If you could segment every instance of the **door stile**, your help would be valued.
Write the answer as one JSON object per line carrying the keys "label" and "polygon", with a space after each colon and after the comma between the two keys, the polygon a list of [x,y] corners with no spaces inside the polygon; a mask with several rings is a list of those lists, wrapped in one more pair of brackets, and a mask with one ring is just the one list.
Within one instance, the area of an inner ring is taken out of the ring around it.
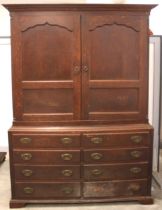
{"label": "door stile", "polygon": [[86,20],[86,16],[85,14],[81,16],[81,30],[82,44],[81,42],[82,50],[82,65],[81,69],[82,73],[82,119],[86,120],[90,117],[88,117],[89,97],[89,70],[90,72],[89,65],[89,60],[90,56],[88,56],[89,43],[88,39],[89,40],[87,28],[88,28],[88,22]]}
{"label": "door stile", "polygon": [[74,89],[74,119],[76,120],[80,120],[81,118],[81,31],[80,14],[76,14],[74,20],[74,27],[75,33],[74,37],[75,41],[74,40],[75,46],[74,58],[73,71],[72,69],[73,73]]}
{"label": "door stile", "polygon": [[22,53],[21,39],[22,37],[20,31],[21,31],[20,27],[19,18],[15,15],[13,15],[11,21],[12,21],[11,28],[11,43],[12,61],[12,86],[13,104],[13,117],[14,121],[18,121],[22,120],[23,104],[23,95],[21,89],[22,71],[22,56],[21,51]]}

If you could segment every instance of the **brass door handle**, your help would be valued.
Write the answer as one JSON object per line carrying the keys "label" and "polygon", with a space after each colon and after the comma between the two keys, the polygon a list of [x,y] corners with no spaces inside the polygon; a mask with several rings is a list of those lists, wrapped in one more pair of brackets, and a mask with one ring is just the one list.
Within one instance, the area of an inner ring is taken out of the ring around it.
{"label": "brass door handle", "polygon": [[66,194],[67,194],[67,195],[72,193],[73,191],[74,190],[70,187],[65,187],[61,190]]}
{"label": "brass door handle", "polygon": [[100,137],[92,137],[91,140],[92,143],[95,144],[101,144],[103,141],[104,140]]}
{"label": "brass door handle", "polygon": [[68,137],[63,137],[65,138],[61,138],[61,141],[62,143],[68,145],[66,144],[71,144],[72,142],[72,138]]}
{"label": "brass door handle", "polygon": [[31,160],[32,156],[32,154],[30,153],[22,153],[21,156],[22,159],[26,161]]}
{"label": "brass door handle", "polygon": [[89,68],[88,70],[88,65],[87,67],[86,65],[82,67],[82,69],[84,72],[88,72]]}
{"label": "brass door handle", "polygon": [[62,171],[62,173],[65,177],[69,177],[72,176],[73,173],[72,170],[66,169]]}
{"label": "brass door handle", "polygon": [[32,176],[33,172],[32,170],[28,169],[24,169],[23,171],[22,169],[22,174],[27,177],[28,177]]}
{"label": "brass door handle", "polygon": [[92,152],[91,157],[93,160],[98,160],[102,159],[103,155],[104,154],[98,153],[93,153]]}
{"label": "brass door handle", "polygon": [[141,157],[142,153],[141,151],[133,150],[135,151],[131,151],[130,155],[135,158],[137,158]]}
{"label": "brass door handle", "polygon": [[98,176],[102,174],[104,172],[99,169],[94,169],[91,171],[92,175]]}
{"label": "brass door handle", "polygon": [[34,190],[33,188],[29,187],[25,187],[23,190],[25,194],[32,194]]}
{"label": "brass door handle", "polygon": [[73,72],[75,73],[73,74],[77,74],[80,73],[80,66],[74,66]]}
{"label": "brass door handle", "polygon": [[31,143],[32,139],[27,137],[22,137],[21,139],[20,137],[20,142],[23,144],[27,144]]}
{"label": "brass door handle", "polygon": [[73,155],[70,153],[63,153],[65,154],[61,154],[61,158],[66,161],[68,161],[72,159]]}
{"label": "brass door handle", "polygon": [[137,144],[142,142],[142,136],[138,135],[133,135],[135,136],[131,136],[131,140],[135,143],[137,143]]}

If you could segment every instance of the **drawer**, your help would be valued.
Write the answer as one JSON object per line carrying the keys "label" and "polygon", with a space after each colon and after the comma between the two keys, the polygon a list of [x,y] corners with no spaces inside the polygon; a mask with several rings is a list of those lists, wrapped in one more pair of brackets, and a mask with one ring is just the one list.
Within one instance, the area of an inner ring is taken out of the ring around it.
{"label": "drawer", "polygon": [[26,182],[28,183],[17,182],[15,185],[15,197],[18,198],[30,198],[32,199],[37,198],[48,199],[53,198],[59,198],[80,197],[80,183],[78,182],[64,182],[52,183],[46,182],[47,183],[42,183]]}
{"label": "drawer", "polygon": [[149,149],[147,148],[136,148],[132,149],[132,148],[130,149],[108,149],[88,150],[84,150],[84,161],[87,163],[108,162],[106,163],[117,162],[131,162],[144,161],[148,161],[149,159]]}
{"label": "drawer", "polygon": [[148,175],[148,164],[146,163],[136,163],[132,164],[102,164],[84,165],[84,179],[87,180],[115,180],[126,179],[137,179],[146,178]]}
{"label": "drawer", "polygon": [[65,179],[69,180],[80,179],[80,166],[74,165],[67,165],[69,166],[63,165],[65,166],[47,165],[25,165],[16,165],[14,166],[15,172],[15,179],[18,180],[47,180]]}
{"label": "drawer", "polygon": [[28,164],[29,163],[43,163],[41,164],[60,163],[64,164],[79,163],[80,161],[80,150],[42,150],[14,150],[13,155],[13,159],[14,163],[24,163]]}
{"label": "drawer", "polygon": [[23,134],[25,135],[19,134],[12,134],[11,140],[12,138],[12,144],[13,148],[73,148],[80,147],[80,135],[66,134],[54,134],[56,135],[50,134],[47,135],[43,134],[38,135],[30,134]]}
{"label": "drawer", "polygon": [[151,142],[151,137],[149,133],[97,133],[93,134],[84,134],[83,137],[83,144],[84,148],[95,148],[108,147],[112,148],[123,147],[133,147],[150,146]]}
{"label": "drawer", "polygon": [[141,180],[135,181],[137,180],[133,180],[131,181],[108,181],[90,182],[85,182],[84,185],[83,193],[85,198],[89,198],[91,197],[95,198],[104,197],[110,198],[119,197],[126,197],[131,196],[129,197],[136,196],[143,196],[147,195],[147,180]]}

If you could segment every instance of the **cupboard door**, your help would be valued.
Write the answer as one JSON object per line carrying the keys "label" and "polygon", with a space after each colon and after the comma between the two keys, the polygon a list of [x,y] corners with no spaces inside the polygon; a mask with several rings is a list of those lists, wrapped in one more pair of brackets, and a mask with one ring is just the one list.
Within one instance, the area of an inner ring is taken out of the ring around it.
{"label": "cupboard door", "polygon": [[15,119],[18,120],[33,121],[37,120],[44,121],[50,121],[71,120],[80,118],[80,19],[78,14],[71,12],[67,13],[59,12],[48,13],[38,11],[40,12],[32,12],[29,16],[28,12],[13,17],[13,22],[14,28],[12,32],[13,38],[13,51],[14,57],[13,62],[14,72],[14,93]]}
{"label": "cupboard door", "polygon": [[82,102],[82,118],[92,120],[124,121],[146,121],[147,115],[147,57],[147,36],[146,17],[132,15],[131,17],[128,13],[123,14],[119,12],[119,14],[111,15],[95,13],[84,15],[82,19],[82,34],[83,38],[82,45],[82,72],[83,70],[82,83],[83,87],[82,94],[83,101]]}

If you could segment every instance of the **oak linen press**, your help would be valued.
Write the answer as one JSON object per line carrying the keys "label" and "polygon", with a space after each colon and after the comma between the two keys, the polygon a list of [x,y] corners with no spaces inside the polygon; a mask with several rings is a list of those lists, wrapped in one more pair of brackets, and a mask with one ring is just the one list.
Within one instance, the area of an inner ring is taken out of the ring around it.
{"label": "oak linen press", "polygon": [[108,5],[94,4],[60,4],[34,5],[3,5],[10,11],[11,21],[13,104],[13,125],[9,132],[9,141],[12,197],[10,203],[10,208],[21,207],[29,203],[80,203],[126,201],[137,201],[143,204],[149,204],[153,202],[151,194],[152,160],[152,128],[148,123],[148,18],[150,11],[155,5],[142,5],[112,4]]}

